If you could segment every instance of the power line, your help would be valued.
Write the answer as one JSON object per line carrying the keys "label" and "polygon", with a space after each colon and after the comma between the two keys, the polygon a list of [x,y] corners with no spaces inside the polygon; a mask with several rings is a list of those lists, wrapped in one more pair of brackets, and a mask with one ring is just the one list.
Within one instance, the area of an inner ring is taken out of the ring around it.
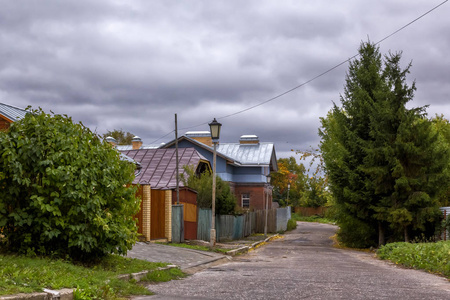
{"label": "power line", "polygon": [[[264,101],[237,112],[218,118],[216,119],[222,119],[230,117],[250,110],[263,105],[267,103],[275,100],[302,87],[307,84],[323,76],[360,55],[359,53],[358,53],[338,64],[319,74],[303,83],[300,84],[284,92]],[[441,3],[405,25],[382,39],[375,44],[377,45],[409,26],[425,16],[444,4],[449,1],[446,0]]]}
{"label": "power line", "polygon": [[[220,117],[215,119],[223,119],[237,115],[248,111],[268,103],[280,98],[300,88],[321,77],[327,74],[350,61],[359,56],[360,54],[358,53],[336,65],[319,74],[308,80],[292,88],[273,97],[254,105],[236,112]],[[421,15],[415,19],[388,35],[383,38],[374,44],[376,45],[380,44],[384,41],[416,22],[449,1],[445,0],[431,9]],[[209,123],[207,121],[203,123],[183,128],[180,129],[185,130],[195,128]],[[173,131],[158,139],[157,141],[163,138],[173,132]]]}

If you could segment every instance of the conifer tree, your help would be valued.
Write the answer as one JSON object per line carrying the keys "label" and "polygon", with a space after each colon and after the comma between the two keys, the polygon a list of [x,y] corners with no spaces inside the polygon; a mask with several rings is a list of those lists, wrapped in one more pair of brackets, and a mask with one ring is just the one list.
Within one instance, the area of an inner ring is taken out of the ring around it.
{"label": "conifer tree", "polygon": [[407,109],[406,104],[414,98],[415,84],[408,86],[406,80],[411,64],[404,69],[400,67],[401,53],[390,54],[382,58],[378,47],[369,42],[362,44],[359,50],[360,57],[351,62],[347,76],[344,94],[341,98],[342,108],[335,105],[326,119],[322,119],[322,128],[320,132],[322,138],[321,149],[329,178],[330,187],[336,199],[340,229],[339,236],[342,241],[352,246],[364,247],[376,244],[377,235],[379,245],[384,243],[386,230],[393,239],[401,231],[405,240],[409,240],[410,233],[414,234],[426,231],[426,226],[438,221],[438,205],[437,196],[447,177],[444,171],[448,164],[447,148],[439,140],[439,136],[430,121],[425,119],[425,107]]}

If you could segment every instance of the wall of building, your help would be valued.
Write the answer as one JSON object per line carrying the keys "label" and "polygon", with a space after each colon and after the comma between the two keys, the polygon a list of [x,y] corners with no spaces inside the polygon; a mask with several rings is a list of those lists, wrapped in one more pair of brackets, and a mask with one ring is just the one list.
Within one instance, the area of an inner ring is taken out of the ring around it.
{"label": "wall of building", "polygon": [[[211,167],[213,167],[213,153],[209,150],[207,150],[192,143],[188,141],[184,140],[183,140],[179,142],[178,147],[181,148],[186,148],[190,147],[195,149],[211,163]],[[227,172],[227,165],[226,160],[217,155],[216,160],[216,172],[218,176],[222,179],[226,181],[231,181],[228,173]],[[175,148],[175,146],[171,146],[170,148]]]}
{"label": "wall of building", "polygon": [[10,122],[4,118],[0,114],[0,131],[6,131],[10,126]]}
{"label": "wall of building", "polygon": [[267,184],[250,184],[246,185],[240,184],[234,184],[233,187],[234,193],[236,197],[238,202],[238,206],[242,207],[242,194],[250,194],[250,205],[249,210],[260,210],[265,209],[266,194],[269,194],[268,206],[269,210],[272,206],[272,190],[268,189]]}

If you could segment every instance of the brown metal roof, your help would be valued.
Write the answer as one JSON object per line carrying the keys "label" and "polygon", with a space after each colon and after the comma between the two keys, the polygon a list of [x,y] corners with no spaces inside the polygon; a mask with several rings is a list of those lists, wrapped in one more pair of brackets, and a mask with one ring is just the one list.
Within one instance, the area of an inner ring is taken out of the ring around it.
{"label": "brown metal roof", "polygon": [[[176,150],[172,148],[166,149],[146,149],[119,151],[140,164],[142,168],[140,173],[133,182],[133,184],[150,184],[152,189],[174,189],[176,186]],[[184,173],[184,166],[191,165],[196,169],[200,163],[209,163],[202,155],[193,148],[180,148],[178,153],[179,163],[179,172],[180,174]],[[184,186],[181,181],[179,184],[180,188]]]}

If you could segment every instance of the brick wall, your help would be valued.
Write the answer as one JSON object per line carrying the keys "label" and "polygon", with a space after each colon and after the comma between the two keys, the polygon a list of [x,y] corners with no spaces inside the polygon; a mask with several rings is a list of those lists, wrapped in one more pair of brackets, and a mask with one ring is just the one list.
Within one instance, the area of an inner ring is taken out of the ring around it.
{"label": "brick wall", "polygon": [[165,193],[165,238],[166,236],[168,242],[172,242],[172,190],[166,190]]}
{"label": "brick wall", "polygon": [[151,214],[151,190],[150,185],[142,185],[143,190],[142,207],[143,212],[142,213],[143,218],[142,223],[142,232],[146,241],[150,241],[151,226],[151,222],[150,218]]}
{"label": "brick wall", "polygon": [[268,208],[270,209],[272,206],[272,190],[268,189],[266,184],[259,184],[243,185],[235,184],[233,189],[238,202],[238,206],[242,207],[242,194],[250,194],[250,205],[249,210],[260,210],[265,209],[266,193],[269,192],[269,199]]}
{"label": "brick wall", "polygon": [[10,122],[4,119],[0,116],[0,131],[6,131],[10,126]]}

